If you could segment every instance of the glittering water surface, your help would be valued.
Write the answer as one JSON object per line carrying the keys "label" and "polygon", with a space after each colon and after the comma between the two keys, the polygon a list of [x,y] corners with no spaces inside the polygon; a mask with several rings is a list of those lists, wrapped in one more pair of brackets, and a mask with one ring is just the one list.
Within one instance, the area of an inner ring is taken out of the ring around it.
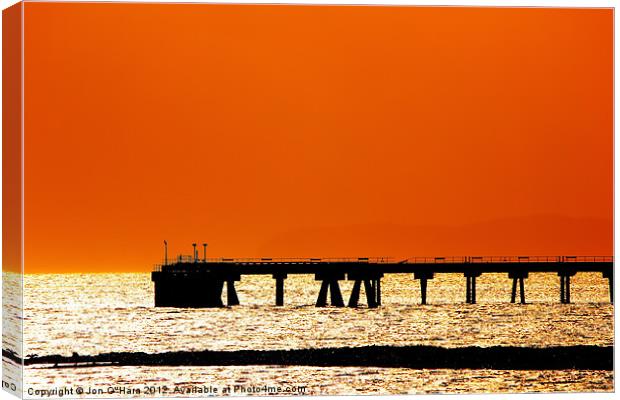
{"label": "glittering water surface", "polygon": [[[21,357],[23,341],[23,337],[21,333],[23,329],[22,322],[23,306],[22,275],[13,273],[3,273],[2,298],[3,311],[2,340],[2,344],[3,350],[13,352],[16,356]],[[10,360],[3,357],[2,379],[3,383],[9,385],[9,392],[21,395],[21,386],[22,376],[20,367]]]}
{"label": "glittering water surface", "polygon": [[[428,306],[419,306],[419,283],[409,275],[388,275],[382,282],[383,306],[377,309],[314,308],[319,286],[312,276],[293,276],[285,281],[285,307],[275,307],[275,284],[270,277],[245,277],[237,286],[241,306],[221,309],[153,308],[153,289],[149,274],[99,274],[29,275],[25,277],[25,354],[95,354],[114,351],[154,353],[179,350],[291,349],[321,347],[348,347],[370,345],[434,345],[446,347],[507,345],[537,347],[584,344],[593,345],[613,345],[613,306],[609,304],[607,281],[598,274],[582,273],[572,279],[572,305],[559,305],[559,278],[551,274],[532,274],[526,281],[527,305],[509,304],[511,281],[504,275],[487,274],[477,279],[477,305],[464,304],[465,278],[454,275],[438,275],[428,283]],[[248,388],[273,385],[286,388],[305,386],[304,393],[321,394],[456,392],[575,391],[609,391],[613,389],[612,371],[506,371],[484,370],[423,370],[392,368],[337,368],[258,366],[232,367],[114,367],[44,368],[38,366],[26,368],[25,380],[38,388],[84,385],[105,390],[110,386],[142,388],[146,383],[165,388],[210,387],[242,386]],[[349,295],[352,282],[342,282],[343,294]],[[158,392],[154,396],[178,394]],[[182,393],[189,396],[201,393]]]}

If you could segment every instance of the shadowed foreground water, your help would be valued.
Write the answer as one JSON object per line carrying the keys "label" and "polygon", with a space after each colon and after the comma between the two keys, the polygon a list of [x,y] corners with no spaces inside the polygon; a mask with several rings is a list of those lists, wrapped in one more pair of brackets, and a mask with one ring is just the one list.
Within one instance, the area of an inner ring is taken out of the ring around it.
{"label": "shadowed foreground water", "polygon": [[[310,275],[286,279],[285,307],[274,307],[274,281],[268,277],[244,277],[238,288],[241,306],[222,309],[192,309],[154,308],[149,274],[71,274],[67,275],[26,275],[25,324],[26,355],[93,355],[110,352],[134,352],[157,353],[176,351],[233,350],[277,350],[337,347],[430,345],[451,348],[466,346],[505,346],[538,347],[585,345],[613,346],[613,306],[609,304],[606,280],[598,274],[578,274],[573,280],[572,305],[559,305],[559,278],[550,274],[532,274],[526,283],[528,305],[509,304],[511,282],[503,275],[483,275],[478,281],[478,305],[464,305],[465,278],[455,276],[440,276],[429,282],[428,305],[419,306],[419,284],[408,275],[389,275],[383,282],[383,306],[378,309],[318,309],[313,306],[319,287]],[[139,388],[149,384],[171,388],[214,386],[220,387],[305,386],[304,393],[318,394],[462,392],[569,391],[609,391],[613,389],[613,371],[591,370],[546,370],[432,369],[353,367],[275,366],[229,366],[173,367],[117,366],[62,368],[26,367],[25,377],[36,389],[83,385],[106,390],[111,386]],[[344,282],[343,291],[347,297],[352,283]],[[172,391],[152,395],[180,395]],[[114,392],[119,398],[128,394]],[[188,391],[185,395],[202,395]]]}

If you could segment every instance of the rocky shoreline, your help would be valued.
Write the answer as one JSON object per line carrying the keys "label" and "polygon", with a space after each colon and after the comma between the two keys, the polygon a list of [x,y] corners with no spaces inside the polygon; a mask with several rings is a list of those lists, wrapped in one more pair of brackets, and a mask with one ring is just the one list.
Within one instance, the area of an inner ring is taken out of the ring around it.
{"label": "rocky shoreline", "polygon": [[[207,366],[264,365],[337,367],[352,366],[425,369],[491,369],[514,370],[549,370],[568,369],[591,370],[613,370],[613,346],[568,346],[537,348],[531,347],[511,347],[507,346],[447,348],[432,346],[368,346],[364,347],[300,349],[290,350],[261,350],[170,352],[154,354],[122,352],[107,353],[96,355],[80,355],[75,353],[71,356],[52,355],[42,356],[33,355],[23,360],[26,366],[41,365],[54,368],[69,367],[93,367],[107,365],[134,366]],[[3,350],[3,356],[19,363],[23,361],[9,350]]]}

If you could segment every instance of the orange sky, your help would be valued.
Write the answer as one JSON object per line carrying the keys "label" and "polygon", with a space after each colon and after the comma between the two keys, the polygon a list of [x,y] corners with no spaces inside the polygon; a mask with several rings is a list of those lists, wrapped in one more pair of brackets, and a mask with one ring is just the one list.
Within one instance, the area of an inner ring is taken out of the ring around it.
{"label": "orange sky", "polygon": [[25,272],[146,271],[163,256],[163,238],[169,241],[171,254],[191,252],[191,241],[208,241],[210,256],[372,256],[534,254],[612,254],[613,174],[612,9],[557,9],[276,6],[25,3]]}

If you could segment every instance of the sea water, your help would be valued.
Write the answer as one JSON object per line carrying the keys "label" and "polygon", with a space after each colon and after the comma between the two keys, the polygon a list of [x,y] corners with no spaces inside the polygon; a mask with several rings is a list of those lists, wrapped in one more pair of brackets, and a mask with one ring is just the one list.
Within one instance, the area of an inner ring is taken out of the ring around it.
{"label": "sea water", "polygon": [[[119,274],[34,274],[24,276],[24,357],[51,355],[92,355],[111,352],[134,352],[157,353],[173,351],[232,350],[270,350],[336,347],[429,345],[446,347],[477,346],[514,346],[537,347],[583,345],[613,346],[613,305],[609,304],[608,282],[598,273],[578,273],[571,281],[571,304],[559,304],[559,276],[552,274],[532,273],[525,283],[527,305],[510,304],[511,280],[504,274],[485,274],[477,279],[477,305],[465,304],[465,277],[439,273],[428,284],[428,305],[420,305],[420,287],[410,274],[388,275],[382,281],[382,306],[378,308],[318,308],[314,306],[320,285],[312,276],[290,276],[285,282],[285,307],[275,307],[275,281],[269,276],[245,276],[236,285],[241,305],[216,309],[154,308],[153,284],[148,273]],[[65,397],[139,397],[275,394],[372,394],[585,391],[613,391],[613,371],[549,370],[488,370],[355,367],[263,366],[77,366],[57,368],[48,364],[25,367],[25,396],[43,397],[34,390],[74,389]],[[351,290],[352,282],[341,281],[345,301]]]}

